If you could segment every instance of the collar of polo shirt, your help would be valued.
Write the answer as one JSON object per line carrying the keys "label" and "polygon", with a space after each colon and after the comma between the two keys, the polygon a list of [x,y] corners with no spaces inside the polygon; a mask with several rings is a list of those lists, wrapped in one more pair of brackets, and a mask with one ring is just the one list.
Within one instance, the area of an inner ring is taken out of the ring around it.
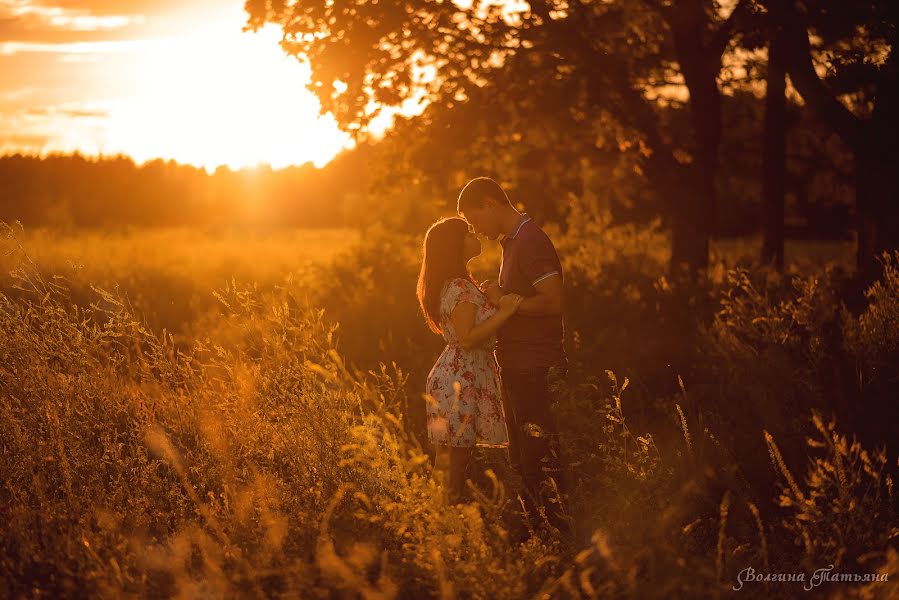
{"label": "collar of polo shirt", "polygon": [[504,241],[507,240],[514,239],[517,235],[522,227],[530,218],[526,213],[522,213],[514,229],[510,233],[505,236]]}

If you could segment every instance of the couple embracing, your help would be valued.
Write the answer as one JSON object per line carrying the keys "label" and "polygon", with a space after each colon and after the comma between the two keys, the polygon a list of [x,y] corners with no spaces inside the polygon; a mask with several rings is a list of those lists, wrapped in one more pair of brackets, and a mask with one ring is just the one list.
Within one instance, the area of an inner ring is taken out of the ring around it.
{"label": "couple embracing", "polygon": [[[482,176],[469,182],[458,195],[457,218],[440,219],[426,233],[417,297],[429,328],[442,335],[447,344],[427,379],[427,423],[429,440],[449,457],[448,495],[451,501],[460,500],[475,446],[507,448],[524,485],[526,507],[544,507],[551,522],[559,528],[561,517],[554,488],[562,487],[557,453],[552,446],[557,431],[550,410],[551,398],[548,378],[553,368],[564,373],[567,363],[563,347],[562,303],[563,275],[560,260],[550,239],[537,224],[514,207],[501,187],[493,180]],[[498,280],[475,284],[466,264],[481,253],[480,235],[492,240],[501,238],[502,260]]]}

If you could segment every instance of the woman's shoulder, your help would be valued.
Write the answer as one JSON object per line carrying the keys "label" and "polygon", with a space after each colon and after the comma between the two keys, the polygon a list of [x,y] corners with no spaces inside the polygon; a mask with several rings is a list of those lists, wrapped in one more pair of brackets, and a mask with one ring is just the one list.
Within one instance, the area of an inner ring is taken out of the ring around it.
{"label": "woman's shoulder", "polygon": [[469,287],[477,289],[473,282],[469,279],[464,277],[456,277],[450,280],[450,284],[459,287],[469,288]]}
{"label": "woman's shoulder", "polygon": [[447,289],[454,289],[458,291],[469,293],[480,293],[479,289],[470,279],[463,277],[456,277],[449,281]]}
{"label": "woman's shoulder", "polygon": [[462,277],[457,277],[447,281],[444,285],[442,293],[445,298],[452,298],[454,302],[477,302],[480,291],[476,285],[469,279]]}

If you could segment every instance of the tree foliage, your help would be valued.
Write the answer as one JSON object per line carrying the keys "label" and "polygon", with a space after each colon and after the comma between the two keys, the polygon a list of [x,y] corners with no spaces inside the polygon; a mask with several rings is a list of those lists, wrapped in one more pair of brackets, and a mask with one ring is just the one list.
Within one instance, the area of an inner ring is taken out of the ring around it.
{"label": "tree foliage", "polygon": [[[715,201],[714,179],[721,134],[721,105],[717,79],[724,53],[740,20],[750,12],[746,1],[729,10],[717,4],[686,0],[673,3],[586,2],[472,3],[425,2],[387,7],[379,2],[247,2],[250,28],[273,22],[284,27],[284,50],[310,63],[313,81],[309,87],[319,96],[323,111],[332,112],[345,130],[363,132],[382,102],[395,105],[421,96],[444,109],[454,109],[483,95],[489,95],[497,124],[520,128],[528,119],[555,116],[569,122],[568,131],[590,131],[586,154],[612,141],[634,153],[634,169],[645,175],[674,230],[673,261],[701,268],[706,262]],[[688,106],[689,115],[673,109]],[[676,191],[693,188],[692,195]]]}

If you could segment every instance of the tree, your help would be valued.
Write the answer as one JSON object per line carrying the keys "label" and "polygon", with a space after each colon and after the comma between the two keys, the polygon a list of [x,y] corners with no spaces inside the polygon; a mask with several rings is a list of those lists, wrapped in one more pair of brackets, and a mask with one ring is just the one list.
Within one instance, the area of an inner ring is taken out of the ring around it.
{"label": "tree", "polygon": [[778,270],[782,270],[784,266],[784,199],[786,184],[786,137],[787,123],[786,74],[784,63],[784,48],[783,35],[772,27],[769,36],[766,82],[763,151],[763,229],[762,262],[768,264],[773,263]]}
{"label": "tree", "polygon": [[[284,27],[283,49],[309,63],[312,74],[310,89],[318,95],[324,112],[331,112],[344,129],[362,137],[380,105],[395,106],[420,96],[449,109],[461,106],[484,90],[515,107],[517,112],[531,115],[541,99],[562,90],[567,92],[552,110],[580,115],[585,122],[612,119],[616,125],[612,135],[626,136],[636,158],[635,166],[647,179],[672,231],[672,271],[684,266],[694,273],[706,267],[715,205],[715,178],[721,134],[721,99],[717,79],[723,55],[750,3],[742,0],[729,13],[717,2],[703,0],[578,2],[556,3],[535,0],[525,7],[476,1],[466,8],[439,0],[426,0],[412,4],[398,4],[376,0],[316,0],[289,4],[282,0],[249,0],[246,5],[251,29],[271,21]],[[686,90],[687,114],[670,108],[685,104],[675,97],[659,102],[655,90],[666,86]],[[677,135],[686,122],[687,136]]]}
{"label": "tree", "polygon": [[861,281],[865,284],[878,278],[880,271],[877,259],[881,252],[899,248],[899,148],[894,133],[899,130],[899,80],[897,76],[896,39],[899,26],[899,6],[894,0],[870,0],[862,2],[842,2],[838,0],[821,0],[799,4],[790,2],[770,1],[765,3],[771,15],[783,32],[785,65],[791,81],[813,113],[840,137],[853,154],[855,164],[856,226],[858,245],[857,266]]}

